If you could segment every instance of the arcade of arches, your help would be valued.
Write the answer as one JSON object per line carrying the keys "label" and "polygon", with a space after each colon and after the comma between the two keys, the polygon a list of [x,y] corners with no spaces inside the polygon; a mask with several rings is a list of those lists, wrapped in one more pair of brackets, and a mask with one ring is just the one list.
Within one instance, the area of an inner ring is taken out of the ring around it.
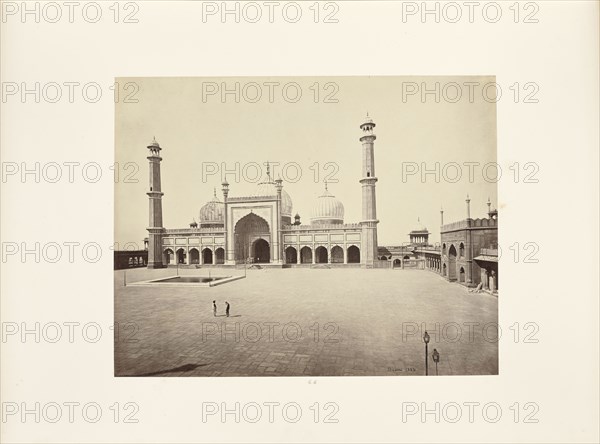
{"label": "arcade of arches", "polygon": [[297,248],[292,246],[288,246],[285,251],[285,264],[345,264],[360,263],[360,250],[357,246],[351,245],[346,250],[341,246],[335,245],[329,249],[325,246],[318,246],[314,248],[307,246],[300,247],[299,255]]}
{"label": "arcade of arches", "polygon": [[205,248],[200,252],[198,248],[192,247],[187,251],[183,248],[178,248],[175,253],[172,248],[166,248],[163,252],[163,263],[166,265],[175,264],[196,265],[217,265],[224,264],[225,251],[221,246],[213,250],[210,248]]}

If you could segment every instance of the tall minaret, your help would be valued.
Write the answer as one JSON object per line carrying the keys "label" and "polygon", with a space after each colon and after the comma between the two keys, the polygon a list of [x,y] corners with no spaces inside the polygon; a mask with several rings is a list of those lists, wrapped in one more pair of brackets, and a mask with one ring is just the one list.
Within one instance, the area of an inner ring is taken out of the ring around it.
{"label": "tall minaret", "polygon": [[149,161],[149,183],[150,189],[147,193],[149,200],[149,226],[147,229],[149,233],[148,252],[148,259],[147,268],[164,268],[162,257],[162,236],[163,232],[162,207],[162,198],[163,194],[161,190],[160,163],[162,159],[160,155],[161,148],[155,138],[152,143],[148,146],[149,154],[147,158]]}
{"label": "tall minaret", "polygon": [[362,155],[363,159],[362,168],[362,178],[360,182],[362,186],[362,240],[361,263],[368,267],[372,267],[378,256],[377,251],[378,247],[377,242],[377,226],[378,222],[376,214],[376,198],[375,187],[377,180],[375,173],[374,154],[374,142],[376,138],[373,130],[376,125],[367,113],[367,116],[364,123],[360,125],[363,135],[360,139],[362,143]]}

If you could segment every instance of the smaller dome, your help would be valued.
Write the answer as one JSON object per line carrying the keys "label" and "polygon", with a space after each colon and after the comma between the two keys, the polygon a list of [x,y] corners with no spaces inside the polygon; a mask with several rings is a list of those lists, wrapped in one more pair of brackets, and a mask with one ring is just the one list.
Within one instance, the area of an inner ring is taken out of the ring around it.
{"label": "smaller dome", "polygon": [[224,203],[219,201],[216,195],[216,188],[215,190],[213,199],[201,207],[199,215],[200,219],[200,224],[205,224],[224,223]]}
{"label": "smaller dome", "polygon": [[149,146],[149,147],[153,147],[160,148],[160,146],[156,140],[155,136],[154,138],[153,136],[153,140]]}
{"label": "smaller dome", "polygon": [[344,207],[341,201],[340,201],[328,191],[326,183],[324,193],[317,198],[311,213],[311,224],[343,224],[344,212]]}

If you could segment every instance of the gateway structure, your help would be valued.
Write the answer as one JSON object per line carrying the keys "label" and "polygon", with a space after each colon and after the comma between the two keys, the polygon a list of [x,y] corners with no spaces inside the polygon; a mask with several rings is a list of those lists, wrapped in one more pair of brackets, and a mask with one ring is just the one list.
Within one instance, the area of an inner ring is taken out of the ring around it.
{"label": "gateway structure", "polygon": [[154,140],[148,147],[150,172],[148,246],[148,268],[161,268],[173,263],[188,264],[219,264],[232,265],[247,262],[264,264],[298,266],[305,264],[358,264],[366,268],[372,268],[378,260],[376,197],[376,180],[374,156],[375,124],[369,115],[360,126],[362,149],[362,176],[359,181],[362,188],[362,220],[357,223],[344,224],[344,205],[325,187],[323,194],[317,198],[312,210],[310,224],[302,224],[298,214],[292,219],[293,202],[285,190],[281,179],[273,180],[267,167],[267,177],[248,196],[236,196],[226,181],[222,183],[223,197],[220,201],[215,190],[214,197],[199,210],[199,222],[193,222],[188,228],[168,229],[163,227],[162,214],[162,193],[160,171],[162,158],[160,145]]}

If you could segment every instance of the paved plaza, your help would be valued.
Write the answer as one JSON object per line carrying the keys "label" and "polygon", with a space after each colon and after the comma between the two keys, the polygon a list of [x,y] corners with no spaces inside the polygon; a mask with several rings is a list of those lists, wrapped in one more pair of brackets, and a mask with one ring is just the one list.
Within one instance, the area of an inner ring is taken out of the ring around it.
{"label": "paved plaza", "polygon": [[[435,347],[441,355],[438,366],[439,375],[489,375],[498,373],[498,345],[496,334],[498,298],[485,293],[470,293],[465,287],[445,281],[442,277],[424,270],[358,269],[249,269],[246,278],[211,288],[193,287],[146,287],[124,286],[124,270],[115,271],[115,321],[119,326],[115,339],[115,376],[389,376],[425,375],[425,346],[422,338],[425,327],[432,338],[429,347],[429,374],[436,374],[431,354]],[[157,270],[137,269],[125,270],[128,283],[175,275],[177,270],[170,268]],[[244,270],[214,268],[209,271],[213,277],[244,274]],[[208,276],[209,268],[179,270],[180,275]],[[225,316],[225,300],[231,304],[230,318]],[[213,315],[212,300],[218,303],[217,317]]]}

